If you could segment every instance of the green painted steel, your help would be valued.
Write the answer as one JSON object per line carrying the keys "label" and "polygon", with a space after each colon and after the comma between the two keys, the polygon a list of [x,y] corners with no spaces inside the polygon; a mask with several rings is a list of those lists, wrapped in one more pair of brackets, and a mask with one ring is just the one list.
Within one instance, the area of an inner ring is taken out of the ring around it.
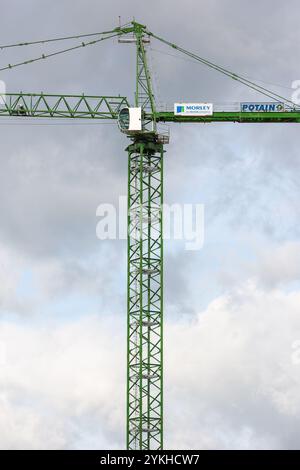
{"label": "green painted steel", "polygon": [[[107,119],[117,119],[119,111],[125,107],[130,107],[128,99],[122,96],[65,95],[24,93],[23,92],[0,95],[0,116],[51,118]],[[175,115],[172,111],[162,112],[156,112],[151,83],[145,77],[151,72],[141,64],[145,58],[144,54],[138,53],[137,58],[137,83],[136,106],[142,106],[144,111],[144,126],[147,131],[147,123],[158,122],[198,123],[213,122],[270,123],[300,122],[300,110],[294,110],[282,112],[252,112],[226,111],[214,112],[212,116],[189,116]],[[151,130],[155,128],[151,124]]]}
{"label": "green painted steel", "polygon": [[146,142],[142,140],[129,145],[127,149],[129,157],[128,164],[129,175],[128,186],[128,337],[127,402],[127,449],[134,450],[157,450],[163,448],[163,406],[162,397],[163,365],[162,361],[163,347],[162,341],[163,317],[163,247],[162,224],[163,180],[163,146],[154,142]]}
{"label": "green painted steel", "polygon": [[[155,114],[156,116],[155,98],[153,92],[151,77],[146,55],[145,44],[147,40],[147,34],[145,34],[145,26],[138,23],[134,22],[134,33],[136,40],[136,81],[135,104],[137,107],[141,107],[144,114],[143,126],[143,131],[156,131],[156,121]],[[146,113],[149,116],[146,120],[145,115]]]}
{"label": "green painted steel", "polygon": [[4,94],[0,95],[0,116],[32,117],[43,118],[69,118],[92,119],[117,119],[120,109],[129,105],[127,98],[119,96],[98,96],[76,95],[34,94],[26,93],[22,93]]}
{"label": "green painted steel", "polygon": [[158,450],[163,448],[163,311],[163,245],[162,226],[163,178],[163,145],[158,142],[155,119],[155,104],[145,46],[147,39],[143,25],[134,23],[137,52],[135,105],[142,108],[143,113],[150,113],[149,119],[143,119],[143,131],[132,137],[133,142],[127,149],[129,157],[128,206],[128,326],[127,407],[127,450]]}
{"label": "green painted steel", "polygon": [[289,123],[293,122],[298,123],[300,122],[300,111],[292,111],[280,112],[229,112],[225,111],[221,112],[215,112],[210,116],[191,116],[175,115],[174,112],[156,112],[156,118],[157,122],[199,123],[220,122],[258,123],[283,123],[287,122]]}

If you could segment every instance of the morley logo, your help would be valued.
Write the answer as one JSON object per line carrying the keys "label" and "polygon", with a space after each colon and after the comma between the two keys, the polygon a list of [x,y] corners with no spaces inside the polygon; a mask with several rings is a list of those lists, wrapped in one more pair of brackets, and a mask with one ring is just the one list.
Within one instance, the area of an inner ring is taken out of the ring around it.
{"label": "morley logo", "polygon": [[185,111],[185,107],[181,105],[180,106],[176,106],[176,113],[179,114],[184,113]]}
{"label": "morley logo", "polygon": [[203,116],[212,115],[213,113],[213,104],[211,103],[175,103],[174,106],[174,114],[177,115],[186,116],[184,115],[191,116]]}

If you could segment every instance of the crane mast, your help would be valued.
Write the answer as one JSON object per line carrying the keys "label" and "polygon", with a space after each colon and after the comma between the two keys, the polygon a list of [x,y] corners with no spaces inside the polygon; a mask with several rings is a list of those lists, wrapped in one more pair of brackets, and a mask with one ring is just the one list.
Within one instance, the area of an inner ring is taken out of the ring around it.
{"label": "crane mast", "polygon": [[134,40],[137,51],[135,107],[140,108],[143,117],[150,112],[150,119],[142,119],[142,131],[132,137],[132,143],[127,147],[128,157],[128,307],[127,315],[128,333],[127,349],[128,353],[127,374],[127,449],[162,449],[163,445],[163,283],[163,247],[162,224],[163,180],[163,146],[156,131],[155,112],[155,105],[145,46],[148,40],[142,25],[134,23]]}

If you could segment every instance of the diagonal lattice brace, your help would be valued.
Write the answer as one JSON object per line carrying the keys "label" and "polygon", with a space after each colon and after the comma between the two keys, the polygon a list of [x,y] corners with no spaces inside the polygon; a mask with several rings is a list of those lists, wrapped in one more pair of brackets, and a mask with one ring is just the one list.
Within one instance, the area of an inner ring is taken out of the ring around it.
{"label": "diagonal lattice brace", "polygon": [[163,193],[163,148],[162,144],[140,140],[130,145],[127,149],[129,157],[128,164],[129,177],[128,182],[128,333],[127,400],[127,448],[131,450],[157,450],[163,448],[163,366],[162,362],[163,354],[162,340],[163,336],[163,289],[162,285],[163,273],[162,209]]}

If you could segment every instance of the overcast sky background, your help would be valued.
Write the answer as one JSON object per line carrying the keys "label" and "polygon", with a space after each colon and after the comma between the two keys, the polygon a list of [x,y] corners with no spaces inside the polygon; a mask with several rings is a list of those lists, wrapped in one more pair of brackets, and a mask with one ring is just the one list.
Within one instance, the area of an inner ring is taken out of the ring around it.
{"label": "overcast sky background", "polygon": [[[205,205],[205,242],[202,251],[186,252],[180,242],[165,242],[165,448],[203,449],[295,449],[299,447],[300,419],[300,247],[299,128],[298,124],[266,125],[214,124],[210,125],[171,125],[171,141],[165,159],[165,203],[201,203]],[[96,208],[102,202],[116,203],[127,190],[126,138],[112,125],[16,125],[16,119],[1,118],[0,231],[0,449],[84,449],[125,448],[126,314],[126,241],[99,241],[96,237]],[[299,24],[299,1],[193,0],[112,1],[80,0],[12,0],[2,6],[0,44],[108,30],[118,25],[119,14],[123,24],[134,17],[158,35],[257,81],[290,99],[292,80],[300,79]],[[134,47],[110,41],[34,64],[2,72],[0,76],[10,91],[108,95],[121,94],[133,101],[135,61]],[[174,53],[154,40],[149,50],[159,103],[194,101],[226,102],[264,100],[248,89],[196,63],[173,57]],[[60,49],[62,44],[0,50],[0,67]]]}

